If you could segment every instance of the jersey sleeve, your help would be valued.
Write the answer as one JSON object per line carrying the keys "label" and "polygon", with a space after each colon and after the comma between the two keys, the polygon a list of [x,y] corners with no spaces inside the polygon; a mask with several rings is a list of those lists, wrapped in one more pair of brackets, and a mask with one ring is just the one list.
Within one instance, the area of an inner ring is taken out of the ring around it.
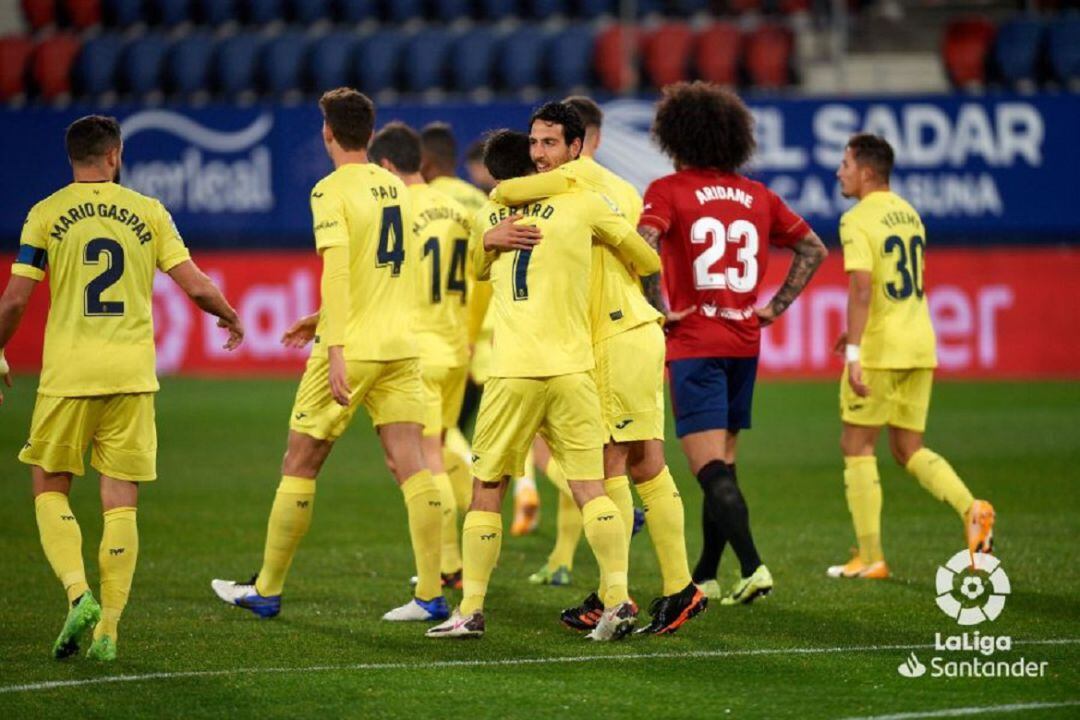
{"label": "jersey sleeve", "polygon": [[862,271],[873,271],[873,256],[868,236],[856,220],[845,214],[841,219],[839,229],[844,261],[844,268],[845,272]]}
{"label": "jersey sleeve", "polygon": [[660,270],[660,257],[645,241],[621,213],[603,196],[597,193],[586,193],[590,206],[588,215],[591,220],[593,236],[608,245],[615,248],[622,258],[631,265],[639,275],[650,275]]}
{"label": "jersey sleeve", "polygon": [[335,191],[321,182],[314,189],[310,198],[316,249],[321,251],[329,247],[339,246],[348,247],[348,230],[345,218],[344,204],[341,198]]}
{"label": "jersey sleeve", "polygon": [[28,214],[22,230],[19,249],[12,266],[12,274],[28,278],[40,282],[44,277],[48,261],[47,252],[47,234],[36,205]]}
{"label": "jersey sleeve", "polygon": [[157,268],[163,272],[167,272],[183,262],[190,260],[190,253],[181,236],[170,213],[161,203],[157,201],[156,206],[158,218]]}
{"label": "jersey sleeve", "polygon": [[811,228],[803,218],[790,209],[780,197],[769,191],[771,219],[771,227],[769,240],[770,244],[781,247],[791,247],[804,237],[811,232]]}
{"label": "jersey sleeve", "polygon": [[643,200],[643,206],[638,224],[655,228],[663,234],[667,232],[672,223],[674,210],[664,184],[654,180],[646,190]]}

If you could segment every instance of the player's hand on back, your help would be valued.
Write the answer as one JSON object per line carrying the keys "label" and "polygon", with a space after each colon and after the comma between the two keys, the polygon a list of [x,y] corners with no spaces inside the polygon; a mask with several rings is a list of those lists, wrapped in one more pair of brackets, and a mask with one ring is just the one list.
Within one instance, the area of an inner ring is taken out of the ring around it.
{"label": "player's hand on back", "polygon": [[335,401],[340,405],[345,407],[349,405],[352,392],[348,382],[347,369],[342,346],[330,346],[328,350],[329,369],[328,376],[331,393]]}
{"label": "player's hand on back", "polygon": [[759,327],[763,328],[769,326],[777,319],[778,315],[772,305],[770,304],[763,307],[754,308],[754,312],[757,316],[759,321]]}
{"label": "player's hand on back", "polygon": [[314,313],[298,320],[286,330],[281,339],[281,344],[287,348],[301,349],[314,339],[319,318],[319,313]]}
{"label": "player's hand on back", "polygon": [[848,382],[855,393],[860,397],[868,397],[870,394],[870,388],[865,383],[863,379],[863,371],[860,360],[848,363]]}
{"label": "player's hand on back", "polygon": [[537,226],[516,224],[520,216],[512,215],[495,225],[485,232],[483,240],[485,250],[490,251],[499,250],[503,251],[514,250],[530,250],[542,240],[542,233]]}
{"label": "player's hand on back", "polygon": [[665,314],[665,325],[669,325],[677,323],[697,311],[697,305],[693,305],[682,310],[668,310]]}

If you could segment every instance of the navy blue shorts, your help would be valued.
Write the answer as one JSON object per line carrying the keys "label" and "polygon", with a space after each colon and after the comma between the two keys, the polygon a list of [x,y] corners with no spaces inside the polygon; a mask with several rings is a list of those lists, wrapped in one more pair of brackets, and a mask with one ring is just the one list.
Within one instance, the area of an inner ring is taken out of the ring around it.
{"label": "navy blue shorts", "polygon": [[744,358],[692,358],[667,362],[669,374],[673,408],[676,421],[676,434],[679,438],[692,433],[716,429],[734,431],[751,428],[751,406],[758,362],[756,357]]}

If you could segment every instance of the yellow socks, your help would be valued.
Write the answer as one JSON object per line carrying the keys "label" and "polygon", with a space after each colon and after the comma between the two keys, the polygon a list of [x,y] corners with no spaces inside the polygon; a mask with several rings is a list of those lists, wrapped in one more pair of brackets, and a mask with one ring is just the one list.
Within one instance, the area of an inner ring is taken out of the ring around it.
{"label": "yellow socks", "polygon": [[625,529],[618,508],[607,495],[591,499],[582,509],[584,533],[597,560],[601,575],[605,584],[605,595],[602,599],[606,608],[628,601],[627,575],[628,569],[628,546]]}
{"label": "yellow socks", "polygon": [[70,507],[67,495],[57,492],[44,492],[35,497],[35,512],[41,543],[47,559],[58,578],[64,586],[70,604],[89,589],[86,579],[82,553],[82,539],[80,527]]}
{"label": "yellow socks", "polygon": [[657,476],[636,486],[644,506],[646,523],[657,556],[663,583],[662,595],[671,595],[683,590],[691,581],[685,541],[684,508],[681,498],[669,469],[665,466]]}
{"label": "yellow socks", "polygon": [[882,504],[882,495],[876,457],[872,456],[850,456],[844,458],[845,467],[844,476],[846,499],[852,518],[859,549],[859,558],[867,564],[884,560],[881,542],[880,519]]}
{"label": "yellow socks", "polygon": [[471,505],[473,476],[468,463],[464,457],[451,450],[444,448],[442,452],[443,466],[448,477],[454,496],[456,508],[463,512]]}
{"label": "yellow socks", "polygon": [[289,476],[283,476],[277,490],[269,518],[263,561],[256,583],[256,591],[263,596],[281,595],[286,577],[299,543],[310,527],[313,509],[316,481],[312,479]]}
{"label": "yellow socks", "polygon": [[905,469],[917,479],[921,486],[936,498],[949,504],[963,518],[974,501],[973,496],[955,471],[943,457],[926,448],[922,448],[912,455]]}
{"label": "yellow socks", "polygon": [[105,512],[102,538],[99,553],[99,567],[101,587],[101,618],[94,630],[94,640],[106,635],[115,641],[117,637],[117,624],[127,602],[137,561],[139,546],[135,507],[120,507]]}
{"label": "yellow socks", "polygon": [[448,474],[444,473],[432,474],[432,480],[439,492],[442,513],[441,520],[441,549],[440,572],[444,574],[454,573],[461,569],[461,556],[458,539],[458,510],[454,492]]}
{"label": "yellow socks", "polygon": [[460,613],[465,617],[482,610],[491,574],[498,560],[503,532],[501,514],[493,512],[472,510],[466,514],[462,532],[463,562],[463,597],[460,607]]}
{"label": "yellow socks", "polygon": [[548,558],[547,564],[549,569],[554,571],[563,566],[572,571],[576,549],[582,532],[582,515],[573,498],[568,491],[558,493],[557,531],[555,544]]}
{"label": "yellow socks", "polygon": [[[623,523],[628,552],[633,529],[634,515],[633,497],[630,488],[629,478],[625,475],[605,479],[604,484],[606,494],[614,503],[618,509]],[[599,579],[599,590],[598,595],[602,598],[606,596],[606,580],[602,572]]]}
{"label": "yellow socks", "polygon": [[442,595],[440,571],[440,561],[442,538],[442,512],[440,494],[429,470],[424,469],[409,477],[401,486],[407,510],[410,534],[416,565],[418,582],[415,591],[415,597],[426,601]]}

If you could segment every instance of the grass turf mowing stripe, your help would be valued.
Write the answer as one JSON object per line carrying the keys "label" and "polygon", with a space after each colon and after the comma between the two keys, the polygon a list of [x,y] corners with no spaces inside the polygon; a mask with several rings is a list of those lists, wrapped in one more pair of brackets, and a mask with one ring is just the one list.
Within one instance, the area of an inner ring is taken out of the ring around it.
{"label": "grass turf mowing stripe", "polygon": [[1059,702],[1022,703],[986,706],[951,708],[926,711],[916,711],[884,715],[853,717],[844,720],[914,720],[926,718],[936,718],[959,717],[989,713],[1001,713],[1019,711],[1051,709],[1070,707],[1080,705],[1080,700]]}
{"label": "grass turf mowing stripe", "polygon": [[[688,659],[754,656],[813,655],[927,649],[934,646],[926,644],[914,644],[835,647],[696,651],[676,653],[639,653],[620,655],[598,655],[528,658],[511,658],[495,660],[464,660],[427,662],[422,664],[406,663],[368,663],[299,667],[235,668],[217,670],[198,670],[110,676],[77,680],[47,681],[18,685],[0,686],[0,694],[28,692],[113,683],[241,675],[388,670],[410,670],[560,664],[585,663],[601,661],[625,661],[659,659]],[[1067,645],[1080,643],[1080,638],[1057,638],[1053,639],[1015,641],[1013,645]]]}

